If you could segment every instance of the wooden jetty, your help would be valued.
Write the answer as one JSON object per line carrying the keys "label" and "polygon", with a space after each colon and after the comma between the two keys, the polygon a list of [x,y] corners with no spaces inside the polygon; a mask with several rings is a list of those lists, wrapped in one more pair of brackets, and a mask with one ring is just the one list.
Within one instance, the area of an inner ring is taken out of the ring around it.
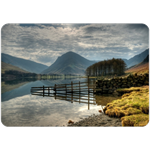
{"label": "wooden jetty", "polygon": [[50,86],[34,87],[31,88],[31,93],[32,95],[36,95],[46,97],[55,97],[53,98],[61,100],[70,101],[71,103],[75,102],[84,103],[88,104],[88,109],[90,108],[90,104],[95,105],[96,105],[96,101],[93,96],[93,94],[94,88],[89,86],[89,81],[87,82],[80,82],[80,81],[76,83],[71,82],[70,84],[55,84],[54,86]]}
{"label": "wooden jetty", "polygon": [[78,83],[74,83],[72,82],[69,84],[57,84],[59,85],[55,84],[54,86],[50,86],[36,87],[31,87],[31,93],[35,93],[34,92],[38,93],[39,90],[40,94],[42,90],[43,96],[46,94],[50,94],[63,93],[86,93],[84,92],[89,93],[93,93],[94,89],[94,88],[89,86],[89,82],[81,82],[79,81]]}

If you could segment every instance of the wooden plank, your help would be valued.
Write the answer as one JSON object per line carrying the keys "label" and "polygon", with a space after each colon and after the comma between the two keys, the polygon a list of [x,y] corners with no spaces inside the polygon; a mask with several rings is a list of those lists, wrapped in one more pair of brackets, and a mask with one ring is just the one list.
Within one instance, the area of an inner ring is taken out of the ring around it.
{"label": "wooden plank", "polygon": [[[59,87],[63,85],[65,86],[66,85],[70,85],[71,87],[71,83],[67,84],[58,84],[57,87]],[[50,88],[54,88],[54,86],[45,86],[43,87],[48,88],[49,87]],[[30,87],[33,88],[44,88],[42,87]],[[79,83],[81,84],[85,83],[89,83],[87,82],[81,82]],[[76,83],[72,83],[74,84],[80,84]]]}
{"label": "wooden plank", "polygon": [[[42,89],[43,87],[33,87],[30,89],[36,89],[34,90],[38,89]],[[50,88],[53,89],[55,88],[53,87],[44,87],[46,89]]]}
{"label": "wooden plank", "polygon": [[[87,88],[88,90],[88,86],[80,86],[82,90],[82,88]],[[79,86],[73,86],[74,89],[79,89]],[[93,89],[93,87],[89,87],[89,89]],[[67,87],[69,89],[71,89],[71,87]],[[61,88],[64,89],[65,87]]]}
{"label": "wooden plank", "polygon": [[42,96],[42,93],[41,95],[39,94],[31,94],[34,95]]}
{"label": "wooden plank", "polygon": [[[65,89],[67,87],[69,89],[70,88],[71,89],[71,86],[68,87],[68,86],[62,86],[62,87],[59,87],[57,86],[57,89],[62,88],[62,89]],[[73,86],[73,88],[79,88],[79,86]],[[80,87],[86,87],[85,85],[80,85]],[[88,86],[87,87],[88,87]]]}
{"label": "wooden plank", "polygon": [[[83,96],[87,97],[85,96],[89,95],[90,97],[91,98],[96,98],[92,95],[91,94],[87,94],[85,95],[85,93],[79,93],[81,94],[75,93],[72,94],[75,96],[80,96],[78,95]],[[56,93],[59,95],[71,95],[71,93]]]}
{"label": "wooden plank", "polygon": [[43,92],[33,92],[35,93],[39,93],[43,94]]}
{"label": "wooden plank", "polygon": [[[71,99],[72,97],[68,97],[58,96],[56,94],[56,98],[55,96],[47,95],[49,94],[43,96],[45,97],[55,97],[56,100],[57,99],[62,99],[67,100],[69,98]],[[86,101],[89,99],[81,98],[80,98],[80,102],[83,102],[81,100],[86,100]],[[34,95],[42,96],[44,95],[42,94],[31,94]],[[74,99],[79,99],[79,98],[73,96],[73,98]],[[89,100],[90,101],[96,102],[96,100]],[[73,101],[72,100],[69,100],[69,101]],[[75,101],[77,100],[73,100],[74,101]]]}
{"label": "wooden plank", "polygon": [[[79,88],[79,86],[73,86],[73,88]],[[80,87],[86,87],[85,85],[80,85]],[[68,88],[70,88],[69,86]],[[87,87],[89,87],[87,86]],[[79,83],[78,83],[79,84]]]}
{"label": "wooden plank", "polygon": [[[76,89],[72,90],[72,88],[70,89],[67,88],[67,92],[68,90],[73,91],[79,91],[79,89]],[[86,89],[87,89],[86,91],[88,92],[88,89],[89,88],[82,88],[81,91],[85,90]],[[63,89],[59,89],[56,91],[66,91]],[[89,90],[93,90],[94,89],[89,89]]]}
{"label": "wooden plank", "polygon": [[[64,95],[66,94],[62,95],[59,95],[55,94],[56,96],[50,94],[49,96],[49,93],[45,93],[44,96],[56,97],[56,98],[61,97],[65,98],[63,97],[68,98],[79,99],[79,95],[69,94],[71,95]],[[32,93],[32,95],[36,95],[43,96],[43,93],[41,92],[35,92],[37,93]],[[80,99],[81,100],[88,100],[88,98],[86,99],[87,98],[83,98],[81,97],[86,97],[88,96],[82,96],[81,94]],[[97,101],[95,100],[89,99],[91,100],[89,101]],[[89,98],[95,98],[90,96],[89,96]]]}
{"label": "wooden plank", "polygon": [[[63,99],[58,99],[61,100],[70,101],[71,103],[71,100],[67,100],[62,98]],[[80,103],[82,103],[88,104],[87,102],[81,101],[80,102]],[[78,102],[79,104],[79,102],[80,101],[75,100],[72,102]],[[96,102],[95,104],[91,103],[89,103],[89,104],[96,105]]]}
{"label": "wooden plank", "polygon": [[[58,95],[70,95],[71,93],[72,92],[63,93],[59,93],[57,92]],[[89,95],[87,94],[89,93],[80,92],[80,95],[82,96]],[[79,95],[79,92],[74,92],[73,95]],[[31,94],[35,93],[39,93],[43,94],[42,90],[41,92],[36,92],[38,91],[31,93]],[[49,94],[45,92],[44,91],[45,94],[43,95],[47,94]],[[54,93],[50,93],[51,94],[56,94]],[[93,94],[89,94],[91,96]],[[94,97],[93,96],[93,98],[94,98]]]}
{"label": "wooden plank", "polygon": [[[44,97],[55,97],[52,95],[44,95]],[[33,94],[31,95],[43,96],[43,94]]]}
{"label": "wooden plank", "polygon": [[[79,99],[79,98],[75,97],[60,97],[56,96],[56,100],[57,98],[61,98],[72,99],[74,100],[75,99]],[[96,100],[92,100],[90,99],[88,100],[88,97],[87,99],[83,98],[81,98],[80,97],[80,101],[82,100],[89,101],[93,101],[96,102]]]}

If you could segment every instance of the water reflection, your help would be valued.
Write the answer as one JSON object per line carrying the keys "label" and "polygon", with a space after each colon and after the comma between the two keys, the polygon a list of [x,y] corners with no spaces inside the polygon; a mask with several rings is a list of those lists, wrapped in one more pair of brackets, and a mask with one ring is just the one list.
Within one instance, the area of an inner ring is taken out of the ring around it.
{"label": "water reflection", "polygon": [[[70,80],[65,80],[61,79],[55,80],[35,80],[37,81],[30,80],[32,81],[23,79],[21,80],[16,80],[6,81],[2,82],[2,91],[1,100],[2,102],[5,101],[9,100],[13,98],[19,97],[25,95],[30,94],[30,91],[31,87],[41,86],[45,85],[43,86],[54,86],[55,83],[60,84],[69,83],[72,81]],[[79,79],[74,79],[72,80],[75,82],[79,80]],[[86,79],[80,79],[81,81],[83,81]]]}
{"label": "water reflection", "polygon": [[54,94],[54,93],[49,94],[47,93],[43,95],[43,91],[39,92],[39,91],[37,92],[33,92],[32,95],[36,95],[44,97],[52,97],[56,100],[60,100],[67,101],[72,103],[76,102],[80,104],[81,103],[87,104],[88,106],[88,111],[90,108],[90,104],[95,105],[96,105],[96,101],[93,95],[94,94],[84,93],[79,93],[81,94],[77,93],[58,93]]}
{"label": "water reflection", "polygon": [[92,114],[98,114],[98,109],[99,109],[96,105],[92,105],[88,111],[87,106],[87,105],[83,103],[77,104],[79,103],[68,103],[68,101],[55,100],[53,97],[46,97],[34,96],[26,95],[24,96],[15,98],[8,101],[3,102],[2,105],[2,123],[7,126],[57,126],[55,125],[60,126],[67,125],[68,120],[72,120],[77,121],[81,118],[87,117],[88,116]]}
{"label": "water reflection", "polygon": [[[80,95],[73,95],[74,98],[72,99],[72,95],[57,94],[56,97],[43,97],[34,95],[30,95],[30,91],[31,87],[42,86],[52,86],[57,83],[58,84],[70,83],[71,81],[69,80],[63,80],[59,79],[61,80],[45,80],[41,80],[29,82],[22,82],[22,86],[19,81],[16,85],[15,83],[8,85],[10,84],[6,83],[5,84],[6,91],[2,93],[1,112],[1,119],[2,123],[6,126],[64,126],[62,125],[67,126],[67,124],[68,120],[79,121],[81,117],[82,118],[88,117],[92,114],[99,114],[98,110],[101,109],[101,105],[97,99],[99,99],[94,95],[90,95],[89,101],[90,105],[89,110],[88,109],[88,98],[88,94],[84,93]],[[77,82],[80,81],[76,79],[72,82]],[[81,81],[85,82],[85,79],[80,80]],[[6,90],[8,86],[9,90]],[[11,86],[11,90],[10,88],[9,86]],[[2,89],[4,86],[3,84]],[[77,99],[75,99],[76,96]],[[85,99],[87,100],[82,100]]]}

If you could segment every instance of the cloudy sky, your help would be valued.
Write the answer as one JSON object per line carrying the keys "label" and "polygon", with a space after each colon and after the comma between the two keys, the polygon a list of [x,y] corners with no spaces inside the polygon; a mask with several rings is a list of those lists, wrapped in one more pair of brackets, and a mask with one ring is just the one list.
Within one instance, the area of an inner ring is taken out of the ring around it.
{"label": "cloudy sky", "polygon": [[14,56],[30,60],[44,64],[50,66],[57,58],[57,57],[69,51],[73,51],[90,60],[101,60],[115,58],[124,58],[129,59],[135,55],[140,53],[148,48],[149,48],[148,38],[149,36],[149,31],[147,26],[143,24],[7,24],[3,26],[1,31],[2,41],[1,43],[2,47],[1,52]]}

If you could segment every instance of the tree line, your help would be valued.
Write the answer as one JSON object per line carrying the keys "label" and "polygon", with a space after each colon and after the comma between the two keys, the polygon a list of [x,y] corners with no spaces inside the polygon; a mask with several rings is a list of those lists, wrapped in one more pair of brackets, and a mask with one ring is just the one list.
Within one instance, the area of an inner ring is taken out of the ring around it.
{"label": "tree line", "polygon": [[35,77],[38,75],[35,73],[26,73],[14,70],[6,70],[8,71],[4,71],[6,72],[2,74],[2,78],[3,76],[4,78],[10,76],[10,75],[16,77],[20,77],[18,78],[23,77]]}
{"label": "tree line", "polygon": [[126,70],[126,65],[124,61],[121,59],[117,59],[113,58],[113,59],[101,61],[94,64],[90,66],[86,69],[86,75],[89,76],[98,76],[113,75],[120,75],[124,74],[125,68]]}

